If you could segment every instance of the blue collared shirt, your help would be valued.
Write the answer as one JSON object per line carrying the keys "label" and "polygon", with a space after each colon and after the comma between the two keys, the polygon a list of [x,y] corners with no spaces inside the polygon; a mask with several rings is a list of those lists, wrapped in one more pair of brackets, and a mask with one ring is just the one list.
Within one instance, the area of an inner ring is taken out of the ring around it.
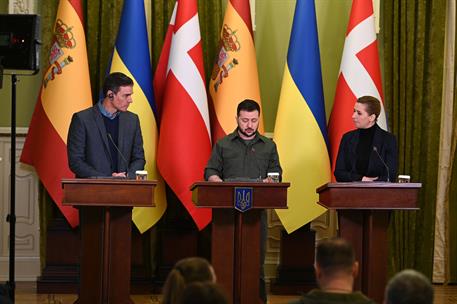
{"label": "blue collared shirt", "polygon": [[119,111],[117,111],[113,113],[108,112],[104,107],[103,104],[103,100],[100,100],[97,104],[100,111],[102,115],[112,120],[116,118],[119,115]]}

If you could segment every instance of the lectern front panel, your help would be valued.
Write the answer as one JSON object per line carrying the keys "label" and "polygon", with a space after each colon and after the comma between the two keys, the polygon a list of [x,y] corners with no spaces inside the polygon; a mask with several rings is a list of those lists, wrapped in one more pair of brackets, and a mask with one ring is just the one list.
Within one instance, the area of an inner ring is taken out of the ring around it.
{"label": "lectern front panel", "polygon": [[153,207],[154,192],[154,188],[157,182],[153,181],[148,181],[117,179],[73,179],[69,180],[62,180],[65,193],[63,205],[80,206],[120,206],[143,207]]}

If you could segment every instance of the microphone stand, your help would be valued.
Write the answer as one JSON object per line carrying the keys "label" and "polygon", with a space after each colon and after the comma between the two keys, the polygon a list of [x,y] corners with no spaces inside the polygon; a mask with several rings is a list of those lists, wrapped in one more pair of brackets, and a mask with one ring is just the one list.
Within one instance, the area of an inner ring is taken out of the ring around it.
{"label": "microphone stand", "polygon": [[387,182],[390,182],[390,173],[389,168],[382,157],[381,156],[378,151],[377,147],[375,146],[373,146],[373,152],[374,150],[378,157],[379,158],[386,169],[387,177]]}

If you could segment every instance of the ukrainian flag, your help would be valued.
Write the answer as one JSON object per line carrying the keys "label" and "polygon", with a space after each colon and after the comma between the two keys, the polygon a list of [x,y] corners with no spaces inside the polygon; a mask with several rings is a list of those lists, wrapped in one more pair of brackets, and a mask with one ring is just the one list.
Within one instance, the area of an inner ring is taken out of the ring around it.
{"label": "ukrainian flag", "polygon": [[283,171],[283,180],[291,183],[288,195],[288,209],[275,210],[288,233],[293,232],[325,212],[326,209],[317,204],[318,196],[315,191],[317,187],[330,181],[331,173],[327,142],[327,134],[318,38],[314,0],[297,0],[283,80],[274,133],[274,139],[277,145]]}
{"label": "ukrainian flag", "polygon": [[148,170],[148,178],[154,180],[158,180],[159,183],[155,191],[155,203],[156,207],[150,208],[133,208],[132,219],[140,232],[144,232],[154,225],[161,217],[165,211],[166,207],[165,191],[163,181],[158,172],[156,164],[156,149],[158,141],[158,131],[156,119],[156,107],[154,99],[152,83],[153,83],[152,71],[148,41],[148,35],[144,1],[132,0],[125,0],[116,42],[112,57],[111,67],[109,72],[122,72],[134,80],[134,86],[133,103],[129,106],[129,111],[136,113],[139,117],[143,138],[146,163],[145,170]]}

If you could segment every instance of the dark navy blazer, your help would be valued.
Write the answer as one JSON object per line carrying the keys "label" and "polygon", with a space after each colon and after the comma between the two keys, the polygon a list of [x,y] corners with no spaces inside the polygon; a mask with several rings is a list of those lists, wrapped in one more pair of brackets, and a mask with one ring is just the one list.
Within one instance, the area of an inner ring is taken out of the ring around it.
{"label": "dark navy blazer", "polygon": [[[378,177],[377,181],[387,181],[387,170],[380,158],[373,149],[370,149],[369,164],[365,175],[358,174],[356,171],[356,151],[359,140],[359,130],[354,130],[348,132],[343,135],[339,148],[334,174],[337,181],[341,182],[360,181],[363,176],[374,177]],[[397,147],[396,140],[394,135],[381,129],[376,123],[372,146],[377,148],[378,152],[388,167],[390,180],[392,182],[396,180],[397,168]]]}
{"label": "dark navy blazer", "polygon": [[[70,169],[75,173],[76,177],[83,178],[101,176],[111,176],[113,171],[112,168],[112,163],[107,134],[102,115],[99,110],[97,105],[74,114],[71,123],[69,130],[67,144],[67,150]],[[135,177],[135,171],[144,169],[145,161],[142,136],[138,116],[129,111],[119,113],[119,125],[118,146],[122,154],[128,162],[128,167],[121,155],[118,155],[118,162],[119,172],[128,172],[129,177]]]}

